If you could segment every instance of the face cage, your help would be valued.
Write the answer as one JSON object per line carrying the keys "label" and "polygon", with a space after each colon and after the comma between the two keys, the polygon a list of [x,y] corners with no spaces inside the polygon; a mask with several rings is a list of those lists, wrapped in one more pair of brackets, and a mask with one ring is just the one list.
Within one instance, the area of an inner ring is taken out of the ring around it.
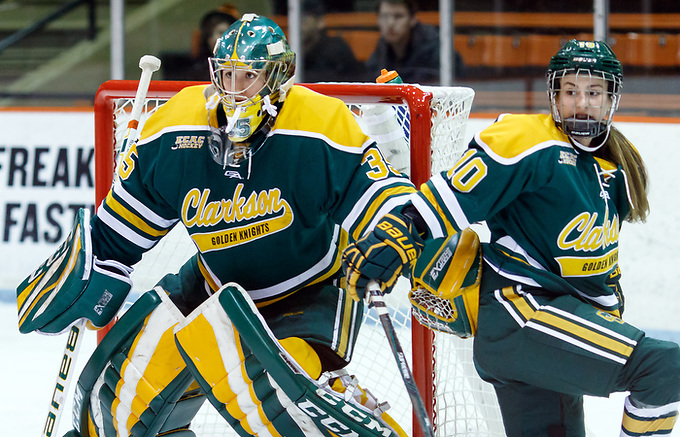
{"label": "face cage", "polygon": [[[281,79],[284,75],[286,67],[282,61],[251,61],[233,60],[218,58],[210,58],[210,70],[212,82],[219,92],[221,100],[227,111],[232,111],[238,107],[245,108],[260,103],[265,96],[269,95],[273,104],[276,100],[281,83]],[[253,89],[256,81],[252,82],[249,86],[243,89],[235,89],[236,72],[248,72],[266,75],[263,85],[257,90]],[[232,71],[231,85],[224,82],[224,71]],[[250,97],[244,95],[247,91]]]}
{"label": "face cage", "polygon": [[[548,91],[553,119],[566,135],[578,141],[578,138],[593,138],[608,133],[615,113],[618,107],[620,99],[621,79],[616,77],[611,74],[599,71],[593,71],[586,69],[566,69],[553,72],[548,75]],[[576,74],[577,79],[579,75],[586,75],[590,78],[606,80],[607,88],[606,93],[611,103],[608,111],[605,117],[596,118],[578,119],[573,117],[563,119],[561,115],[560,108],[561,103],[558,102],[557,96],[561,89],[562,85],[561,81],[567,74]]]}

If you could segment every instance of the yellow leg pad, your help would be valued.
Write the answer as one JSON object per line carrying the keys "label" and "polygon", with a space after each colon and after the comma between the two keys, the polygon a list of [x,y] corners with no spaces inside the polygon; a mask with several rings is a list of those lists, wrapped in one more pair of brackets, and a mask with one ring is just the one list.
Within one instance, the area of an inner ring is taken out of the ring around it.
{"label": "yellow leg pad", "polygon": [[[206,386],[211,388],[208,397],[229,422],[238,421],[244,432],[253,435],[263,435],[277,437],[283,434],[292,435],[300,435],[302,429],[310,429],[309,418],[293,404],[242,342],[239,334],[233,326],[215,294],[195,310],[175,330],[175,337],[190,365],[190,369],[199,373]],[[287,338],[280,342],[285,350],[295,358],[303,369],[317,379],[321,372],[321,362],[313,348],[301,338]],[[276,428],[281,426],[288,427],[285,431]],[[292,428],[294,433],[288,433]]]}
{"label": "yellow leg pad", "polygon": [[[144,321],[141,329],[136,335],[124,359],[119,355],[112,357],[112,361],[119,359],[120,364],[116,365],[120,378],[113,384],[106,383],[116,396],[111,405],[112,425],[120,435],[127,435],[153,401],[159,402],[158,396],[169,384],[175,380],[186,367],[174,341],[173,327],[184,317],[167,297],[163,291],[158,289],[162,303],[149,314]],[[103,425],[95,414],[95,422],[98,429],[102,429]],[[102,384],[105,379],[103,374],[99,377]],[[96,390],[92,395],[97,397]],[[92,402],[98,402],[95,397]]]}
{"label": "yellow leg pad", "polygon": [[[175,336],[194,366],[206,383],[212,387],[212,394],[225,408],[232,417],[239,421],[246,432],[255,435],[258,429],[268,428],[270,420],[266,417],[260,401],[252,390],[252,383],[244,368],[244,355],[239,336],[215,299],[213,306],[210,298],[196,311],[188,316],[185,322],[176,329]],[[220,333],[219,337],[215,334],[216,328]],[[218,324],[218,328],[213,327]]]}

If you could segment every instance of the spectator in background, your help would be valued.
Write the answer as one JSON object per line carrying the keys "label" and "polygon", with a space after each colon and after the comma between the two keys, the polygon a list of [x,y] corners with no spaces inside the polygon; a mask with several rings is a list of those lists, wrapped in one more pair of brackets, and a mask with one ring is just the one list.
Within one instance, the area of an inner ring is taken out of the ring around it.
{"label": "spectator in background", "polygon": [[331,36],[326,32],[324,17],[324,4],[319,0],[304,0],[301,17],[301,35],[304,69],[302,80],[306,82],[334,81],[360,81],[364,72],[362,64],[357,60],[348,43],[341,36]]}
{"label": "spectator in background", "polygon": [[199,28],[195,32],[192,38],[192,49],[191,54],[179,53],[165,53],[161,55],[163,70],[163,78],[167,80],[181,80],[210,81],[210,75],[208,58],[212,56],[213,49],[216,42],[228,28],[232,24],[241,16],[232,3],[226,3],[217,9],[207,12],[201,19]]}
{"label": "spectator in background", "polygon": [[[323,3],[327,13],[336,12],[348,12],[355,11],[356,9],[354,4],[356,0],[325,0]],[[272,14],[279,15],[288,15],[288,0],[272,0],[271,2]]]}
{"label": "spectator in background", "polygon": [[[379,75],[381,69],[396,70],[404,82],[409,83],[435,84],[439,82],[439,66],[440,62],[439,49],[439,33],[436,27],[419,22],[416,16],[418,8],[416,0],[379,0],[377,5],[378,25],[381,35],[375,50],[366,63],[368,74]],[[462,72],[462,60],[459,54],[455,51],[455,73],[458,78]]]}

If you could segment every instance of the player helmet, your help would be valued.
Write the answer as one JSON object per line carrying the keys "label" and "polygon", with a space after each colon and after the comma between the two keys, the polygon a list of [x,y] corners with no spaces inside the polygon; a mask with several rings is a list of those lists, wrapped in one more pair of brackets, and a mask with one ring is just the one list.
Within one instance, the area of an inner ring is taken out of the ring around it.
{"label": "player helmet", "polygon": [[[593,151],[602,146],[606,140],[609,132],[613,116],[619,104],[623,77],[621,64],[611,49],[604,41],[590,41],[570,40],[551,58],[547,73],[548,92],[552,114],[556,124],[561,130],[575,141],[576,145],[587,151]],[[562,80],[565,76],[573,73],[576,82],[579,78],[602,79],[606,82],[605,98],[593,98],[593,92],[588,90],[574,90],[580,92],[590,93],[585,105],[590,107],[584,109],[582,114],[578,114],[579,110],[573,109],[566,113],[564,106],[560,105],[560,92],[563,86]],[[585,146],[578,140],[586,138],[596,139],[590,142],[590,146]]]}
{"label": "player helmet", "polygon": [[[269,116],[276,117],[277,110],[274,105],[285,98],[285,91],[292,85],[295,68],[295,55],[291,50],[282,30],[273,20],[253,14],[244,14],[242,18],[231,25],[217,42],[213,51],[214,55],[210,60],[211,80],[217,91],[226,113],[228,121],[227,138],[233,142],[243,142],[251,136],[263,125],[263,121]],[[239,75],[246,75],[250,78],[245,85],[238,81]]]}

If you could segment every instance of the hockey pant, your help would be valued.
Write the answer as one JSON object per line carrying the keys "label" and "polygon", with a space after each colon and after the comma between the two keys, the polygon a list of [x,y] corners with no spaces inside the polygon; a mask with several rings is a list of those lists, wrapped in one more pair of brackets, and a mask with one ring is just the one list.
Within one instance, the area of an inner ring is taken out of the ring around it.
{"label": "hockey pant", "polygon": [[[479,328],[474,345],[475,364],[482,378],[494,384],[508,437],[525,436],[580,437],[585,435],[582,395],[607,396],[614,392],[631,391],[625,402],[621,436],[667,436],[675,423],[680,397],[680,349],[677,344],[646,337],[643,332],[619,318],[568,295],[547,297],[538,290],[533,293],[523,290],[520,285],[482,291],[479,316]],[[487,268],[482,281],[488,280]]]}
{"label": "hockey pant", "polygon": [[[81,436],[139,436],[150,437],[159,434],[176,437],[194,437],[188,425],[206,398],[205,392],[221,414],[240,435],[282,436],[331,435],[317,428],[310,416],[321,418],[337,399],[329,397],[326,405],[309,404],[305,413],[291,401],[242,342],[238,333],[220,322],[218,331],[203,321],[212,321],[213,313],[223,316],[216,294],[190,315],[191,323],[187,324],[184,317],[159,286],[153,291],[147,292],[122,316],[95,351],[84,369],[77,386],[76,407],[81,413],[76,429]],[[316,379],[322,371],[319,357],[306,341],[292,337],[281,340],[280,345],[303,370]],[[350,418],[363,430],[361,420],[384,433],[362,433],[358,435],[399,435],[390,428],[399,430],[398,425],[386,426],[363,411]],[[359,404],[363,402],[380,415],[381,407],[371,396],[355,390]],[[335,382],[334,392],[345,391],[343,384],[355,388],[348,377],[329,378],[325,373],[328,384]],[[330,429],[340,435],[350,428],[340,422]],[[183,339],[182,356],[176,346]],[[179,323],[184,323],[184,328],[178,330]],[[383,413],[389,423],[392,419]]]}

